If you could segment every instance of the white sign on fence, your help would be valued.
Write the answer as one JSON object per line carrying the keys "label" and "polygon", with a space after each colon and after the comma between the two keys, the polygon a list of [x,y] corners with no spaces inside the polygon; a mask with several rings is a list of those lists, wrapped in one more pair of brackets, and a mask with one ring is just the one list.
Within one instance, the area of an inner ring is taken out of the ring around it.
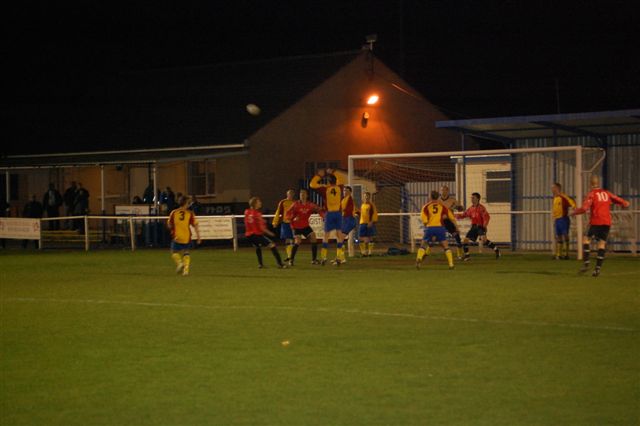
{"label": "white sign on fence", "polygon": [[0,238],[16,239],[41,240],[41,232],[40,219],[12,218],[0,218]]}
{"label": "white sign on fence", "polygon": [[145,216],[149,216],[151,212],[151,206],[147,204],[140,204],[136,205],[115,205],[115,215],[128,215]]}
{"label": "white sign on fence", "polygon": [[310,216],[309,221],[310,226],[314,231],[316,235],[317,239],[323,239],[324,237],[324,221],[320,216],[319,214],[314,214]]}
{"label": "white sign on fence", "polygon": [[210,216],[204,217],[197,217],[198,225],[200,233],[200,237],[202,240],[223,239],[234,239],[234,221],[233,217],[214,217]]}
{"label": "white sign on fence", "polygon": [[[424,227],[420,215],[416,214],[411,216],[411,227],[410,225],[411,235],[412,239],[417,240],[422,240],[424,236]],[[470,228],[471,223],[469,219],[456,219],[458,231],[462,239],[466,235]]]}

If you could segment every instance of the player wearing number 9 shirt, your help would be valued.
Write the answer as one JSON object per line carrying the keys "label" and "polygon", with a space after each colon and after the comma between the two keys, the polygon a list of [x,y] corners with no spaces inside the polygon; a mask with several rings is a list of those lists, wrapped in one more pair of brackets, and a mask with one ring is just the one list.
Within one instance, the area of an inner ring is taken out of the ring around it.
{"label": "player wearing number 9 shirt", "polygon": [[631,203],[604,189],[600,188],[600,182],[598,176],[592,176],[590,182],[591,186],[591,190],[580,208],[574,210],[570,215],[573,216],[590,211],[590,226],[586,235],[583,239],[583,266],[579,272],[586,272],[590,264],[590,244],[592,239],[596,239],[597,243],[597,263],[592,275],[595,277],[599,276],[604,259],[606,243],[611,224],[610,204],[617,204],[627,208]]}
{"label": "player wearing number 9 shirt", "polygon": [[191,226],[195,229],[196,238],[199,245],[201,243],[199,232],[198,224],[194,213],[187,208],[188,197],[182,196],[178,198],[179,208],[173,210],[170,214],[167,224],[172,236],[171,249],[171,256],[176,265],[176,273],[186,276],[189,274],[190,264],[190,257],[189,250],[192,244]]}

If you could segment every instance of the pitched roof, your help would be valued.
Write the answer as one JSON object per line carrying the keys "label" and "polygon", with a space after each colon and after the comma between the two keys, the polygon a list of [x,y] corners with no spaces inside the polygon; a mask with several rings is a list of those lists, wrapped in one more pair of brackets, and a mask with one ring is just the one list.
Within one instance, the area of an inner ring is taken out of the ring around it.
{"label": "pitched roof", "polygon": [[[247,138],[361,54],[361,50],[329,54],[279,58],[270,60],[131,72],[121,74],[93,88],[88,95],[70,104],[52,104],[20,103],[7,111],[13,126],[13,141],[2,148],[4,154],[28,154],[156,148],[243,143]],[[244,108],[251,103],[258,105],[262,111],[259,116],[250,115]]]}

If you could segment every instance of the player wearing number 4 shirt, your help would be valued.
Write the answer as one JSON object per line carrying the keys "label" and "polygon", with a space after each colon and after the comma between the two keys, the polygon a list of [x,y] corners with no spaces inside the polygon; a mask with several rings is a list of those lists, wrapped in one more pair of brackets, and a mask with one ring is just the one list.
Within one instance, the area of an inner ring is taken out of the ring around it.
{"label": "player wearing number 4 shirt", "polygon": [[188,197],[184,196],[180,196],[178,200],[179,207],[171,212],[167,224],[172,236],[171,249],[171,256],[176,265],[176,273],[186,276],[189,274],[190,266],[190,257],[189,250],[192,244],[191,226],[195,229],[197,244],[201,243],[199,232],[198,224],[194,213],[187,208]]}
{"label": "player wearing number 4 shirt", "polygon": [[574,210],[570,215],[573,216],[590,211],[590,225],[587,234],[583,239],[583,266],[580,270],[581,274],[588,270],[590,263],[590,244],[592,239],[597,240],[597,264],[592,274],[595,278],[600,275],[600,271],[604,260],[606,243],[611,224],[611,217],[610,208],[611,204],[617,204],[627,208],[631,203],[604,189],[600,188],[600,182],[598,176],[592,176],[590,182],[591,186],[591,190],[581,207]]}
{"label": "player wearing number 4 shirt", "polygon": [[[336,257],[334,264],[338,266],[345,261],[345,258],[343,246],[344,236],[342,232],[342,208],[341,204],[344,185],[339,175],[335,175],[332,169],[320,170],[311,180],[310,187],[323,196],[324,200],[324,206],[327,212],[325,218],[325,235],[323,241],[321,253],[321,264],[324,265],[327,259],[328,243],[329,239],[336,239],[337,244]],[[323,185],[322,181],[325,175],[328,183]]]}

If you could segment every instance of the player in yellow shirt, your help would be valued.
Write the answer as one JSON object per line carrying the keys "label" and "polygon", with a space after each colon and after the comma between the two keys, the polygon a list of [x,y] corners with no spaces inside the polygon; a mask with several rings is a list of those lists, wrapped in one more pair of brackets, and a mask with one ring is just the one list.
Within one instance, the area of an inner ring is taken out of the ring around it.
{"label": "player in yellow shirt", "polygon": [[430,241],[435,241],[440,243],[445,251],[445,255],[450,269],[454,269],[453,256],[449,247],[444,223],[445,217],[454,224],[456,223],[453,213],[438,200],[440,194],[436,191],[431,191],[431,199],[428,203],[424,205],[421,211],[421,219],[426,228],[425,228],[423,240],[416,259],[416,268],[419,269],[422,261],[426,253],[426,247]]}
{"label": "player in yellow shirt", "polygon": [[[325,266],[327,259],[328,245],[329,239],[336,239],[337,245],[335,265],[338,266],[345,261],[344,248],[343,249],[344,236],[342,232],[342,208],[341,204],[344,186],[340,175],[336,175],[332,169],[320,170],[311,180],[310,187],[324,197],[324,207],[326,211],[325,220],[325,234],[322,245],[321,254],[321,264]],[[321,182],[325,176],[328,183],[325,184]]]}
{"label": "player in yellow shirt", "polygon": [[185,276],[189,275],[190,265],[191,264],[189,250],[192,245],[192,240],[191,227],[195,228],[195,234],[198,244],[201,243],[198,225],[195,215],[187,206],[188,202],[188,197],[181,195],[178,199],[179,207],[171,212],[167,224],[172,236],[171,249],[171,256],[176,265],[176,273],[181,274]]}
{"label": "player in yellow shirt", "polygon": [[568,214],[569,207],[576,208],[576,202],[570,197],[562,192],[561,184],[556,182],[552,186],[553,199],[552,208],[552,216],[554,220],[554,228],[556,240],[555,247],[555,254],[554,259],[558,259],[569,260],[569,238],[570,220]]}
{"label": "player in yellow shirt", "polygon": [[378,213],[377,208],[371,200],[371,193],[366,191],[363,195],[363,200],[360,208],[359,245],[361,254],[363,257],[372,256],[374,245],[373,238],[376,233],[376,229],[375,225],[378,220]]}
{"label": "player in yellow shirt", "polygon": [[280,238],[285,242],[286,258],[284,262],[289,262],[292,254],[294,237],[290,221],[286,214],[289,209],[294,203],[295,192],[292,188],[286,191],[286,198],[279,202],[272,222],[274,229],[280,228]]}

